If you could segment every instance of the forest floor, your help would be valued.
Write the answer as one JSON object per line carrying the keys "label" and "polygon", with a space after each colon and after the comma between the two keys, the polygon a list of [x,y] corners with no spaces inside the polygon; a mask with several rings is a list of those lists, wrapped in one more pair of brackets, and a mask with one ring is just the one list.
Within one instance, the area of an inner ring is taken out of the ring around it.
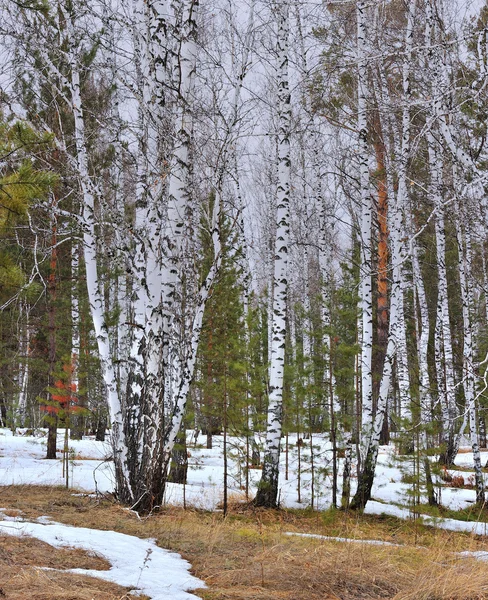
{"label": "forest floor", "polygon": [[[204,600],[349,600],[390,598],[397,600],[470,600],[488,598],[488,564],[462,552],[488,552],[488,538],[467,533],[453,532],[426,526],[419,521],[407,521],[384,515],[361,515],[339,511],[318,511],[286,509],[275,511],[256,510],[248,505],[235,504],[226,518],[217,512],[169,507],[143,520],[108,497],[73,496],[73,491],[57,487],[11,485],[0,488],[0,502],[9,516],[21,516],[30,522],[46,515],[57,522],[85,528],[116,531],[141,538],[154,538],[160,546],[179,553],[191,563],[193,574],[205,582],[208,588],[196,590],[195,594]],[[107,565],[102,559],[79,550],[53,549],[32,537],[0,537],[0,598],[46,600],[121,600],[128,591],[116,585],[58,570],[76,568],[106,569]],[[289,533],[339,537],[357,541],[349,543]],[[389,544],[356,543],[358,540],[381,541]],[[39,567],[50,567],[56,571],[44,570]]]}
{"label": "forest floor", "polygon": [[[69,489],[63,488],[62,451],[55,460],[46,460],[44,433],[0,431],[0,600],[120,600],[144,593],[153,600],[359,600],[387,599],[404,600],[488,600],[488,510],[479,511],[474,503],[475,494],[468,476],[473,463],[470,453],[460,453],[450,476],[464,479],[464,485],[458,488],[438,477],[436,486],[443,508],[428,510],[423,493],[420,506],[412,504],[420,492],[414,458],[397,456],[394,446],[381,448],[373,493],[365,514],[331,510],[330,446],[325,438],[315,437],[313,446],[298,445],[290,435],[288,456],[284,455],[280,479],[281,511],[256,510],[246,500],[242,440],[235,438],[230,458],[230,509],[225,519],[220,509],[223,485],[222,439],[216,437],[211,451],[194,441],[190,431],[188,486],[168,485],[167,506],[145,520],[113,500],[113,470],[110,445],[88,438],[69,441]],[[249,469],[249,498],[253,497],[260,472]],[[129,550],[123,553],[111,539],[128,534]],[[314,450],[315,480],[309,463]],[[64,432],[60,429],[58,446],[62,449]],[[110,582],[93,577],[97,572]],[[92,577],[79,572],[90,569]],[[173,552],[165,558],[163,548]],[[488,457],[484,451],[483,465]]]}

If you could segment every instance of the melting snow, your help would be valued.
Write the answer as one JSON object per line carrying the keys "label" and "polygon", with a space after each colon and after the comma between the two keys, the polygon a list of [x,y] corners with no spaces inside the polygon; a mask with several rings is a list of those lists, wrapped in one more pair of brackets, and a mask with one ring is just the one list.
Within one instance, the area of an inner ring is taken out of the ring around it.
{"label": "melting snow", "polygon": [[387,546],[393,546],[398,547],[401,545],[388,542],[377,540],[368,540],[356,539],[339,537],[325,536],[316,534],[293,532],[286,532],[285,535],[290,536],[294,536],[310,538],[349,543],[366,544],[370,545]]}
{"label": "melting snow", "polygon": [[177,554],[158,548],[153,540],[146,540],[112,531],[103,531],[69,526],[50,521],[47,517],[41,517],[37,523],[9,520],[4,516],[0,524],[0,534],[20,536],[32,536],[55,547],[71,547],[84,549],[93,552],[109,561],[112,567],[107,571],[83,569],[73,569],[68,572],[95,577],[130,588],[137,594],[146,594],[154,600],[195,600],[199,598],[187,591],[205,587],[205,583],[188,573],[191,565]]}

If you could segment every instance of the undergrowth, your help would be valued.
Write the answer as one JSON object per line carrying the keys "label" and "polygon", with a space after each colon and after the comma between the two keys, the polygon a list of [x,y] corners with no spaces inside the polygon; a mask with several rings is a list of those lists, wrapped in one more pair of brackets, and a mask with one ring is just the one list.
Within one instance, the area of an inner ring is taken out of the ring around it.
{"label": "undergrowth", "polygon": [[[488,543],[484,537],[435,529],[419,521],[404,521],[391,516],[359,514],[334,510],[320,513],[307,510],[267,511],[236,503],[226,518],[217,513],[168,507],[145,520],[110,499],[96,499],[72,495],[64,489],[12,486],[0,489],[0,505],[21,512],[27,519],[47,515],[55,520],[72,525],[113,530],[136,536],[156,538],[160,546],[180,553],[192,563],[194,575],[205,581],[208,588],[194,592],[204,600],[361,600],[388,598],[396,600],[469,600],[488,598],[488,565],[460,552],[488,551]],[[372,545],[365,543],[347,543],[318,538],[287,536],[288,532],[303,533],[352,539],[386,541],[391,545]],[[0,551],[0,587],[6,591],[5,581],[12,581],[16,577]],[[23,597],[49,600],[66,597],[62,595],[35,595],[34,581],[30,580],[30,592]],[[92,598],[115,598],[108,594]],[[88,596],[67,596],[77,600]],[[39,584],[47,592],[41,577]]]}

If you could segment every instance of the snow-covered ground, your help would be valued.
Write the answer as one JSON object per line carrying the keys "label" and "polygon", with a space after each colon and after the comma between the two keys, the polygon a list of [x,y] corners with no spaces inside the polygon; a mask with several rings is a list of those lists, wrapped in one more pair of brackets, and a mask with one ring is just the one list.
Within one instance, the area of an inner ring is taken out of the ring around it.
{"label": "snow-covered ground", "polygon": [[[112,565],[108,571],[73,569],[75,573],[96,577],[133,589],[135,594],[144,594],[155,600],[199,600],[187,591],[205,587],[204,582],[192,576],[189,572],[191,565],[177,554],[159,548],[153,540],[146,540],[112,531],[103,531],[69,526],[54,522],[43,516],[35,523],[26,521],[21,517],[8,517],[0,508],[0,535],[33,536],[55,547],[71,547],[89,550],[106,559]],[[47,460],[43,458],[46,452],[46,437],[14,435],[8,430],[0,428],[0,485],[17,484],[64,485],[61,456],[56,460]],[[113,469],[110,461],[111,445],[88,439],[80,441],[70,441],[69,486],[91,492],[105,492],[113,490]],[[57,448],[63,448],[64,432],[60,432]]]}
{"label": "snow-covered ground", "polygon": [[[142,540],[114,532],[102,532],[65,526],[46,520],[35,523],[9,519],[0,512],[0,533],[32,535],[53,545],[88,548],[107,558],[112,565],[110,571],[85,571],[90,575],[104,578],[138,590],[156,600],[184,600],[197,597],[186,592],[205,585],[188,573],[189,565],[178,556],[158,548],[152,540]],[[0,485],[19,484],[64,485],[61,451],[56,460],[45,460],[46,439],[41,432],[35,436],[0,429]],[[186,504],[213,510],[217,509],[222,500],[223,480],[222,438],[215,435],[212,449],[205,449],[203,435],[195,444],[190,431],[188,437],[189,462],[188,483],[184,485],[168,484],[166,503],[171,504]],[[367,505],[366,512],[377,514],[383,513],[405,518],[411,515],[409,508],[411,485],[402,480],[413,471],[413,461],[396,456],[393,447],[381,447],[371,501]],[[115,488],[110,444],[86,439],[69,441],[69,486],[88,492],[111,492]],[[312,493],[311,449],[309,440],[304,440],[300,448],[301,466],[299,474],[297,438],[291,434],[288,439],[288,458],[283,446],[280,485],[280,503],[288,507],[305,507],[310,505]],[[331,503],[332,452],[326,436],[316,435],[313,440],[314,507],[325,510]],[[228,440],[229,456],[229,492],[234,498],[245,500],[246,468],[245,441],[231,436]],[[442,487],[442,503],[454,509],[471,507],[475,500],[475,491]],[[488,524],[425,517],[424,521],[448,529],[488,535]],[[260,476],[260,469],[249,469],[249,496],[253,498]],[[472,453],[460,453],[456,462],[459,467],[472,467]],[[63,448],[64,431],[60,431],[57,448]],[[483,452],[482,463],[486,463],[488,452]],[[469,473],[452,471],[467,478]],[[284,477],[288,460],[288,480]],[[300,503],[297,497],[300,481]]]}
{"label": "snow-covered ground", "polygon": [[[46,438],[42,436],[13,435],[8,429],[0,429],[0,485],[16,484],[65,485],[60,452],[57,460],[45,460]],[[222,437],[214,436],[212,450],[204,447],[205,438],[201,435],[196,445],[189,431],[188,436],[189,466],[187,486],[168,484],[166,500],[167,504],[186,504],[212,510],[222,502],[223,474]],[[87,438],[80,440],[69,440],[69,486],[89,492],[111,492],[114,488],[113,468],[110,444]],[[372,497],[380,503],[408,505],[412,485],[401,480],[413,471],[413,462],[402,457],[396,457],[393,448],[384,446],[380,448]],[[311,504],[312,484],[311,453],[309,440],[304,440],[301,448],[300,503],[298,499],[298,461],[296,436],[290,435],[288,441],[288,480],[285,479],[285,440],[281,454],[280,505],[292,508],[306,507]],[[325,435],[314,435],[313,442],[314,481],[314,507],[325,510],[331,503],[332,451]],[[236,498],[245,499],[246,470],[245,441],[231,436],[228,440],[229,458],[229,492]],[[456,510],[470,507],[475,501],[475,490],[441,487],[442,504]],[[249,469],[249,495],[253,498],[260,476],[260,469]],[[458,454],[456,464],[463,467],[473,467],[472,454],[467,452]],[[57,448],[63,448],[64,431],[60,430]],[[470,473],[450,470],[451,474],[469,477]],[[482,464],[486,463],[488,454],[485,450],[482,454]],[[352,487],[354,494],[355,482],[353,478]]]}

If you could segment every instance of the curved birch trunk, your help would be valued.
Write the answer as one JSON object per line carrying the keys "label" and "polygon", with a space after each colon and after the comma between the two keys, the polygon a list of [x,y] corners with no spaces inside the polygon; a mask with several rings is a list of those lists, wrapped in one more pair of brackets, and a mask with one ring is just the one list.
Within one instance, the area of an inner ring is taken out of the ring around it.
{"label": "curved birch trunk", "polygon": [[[104,381],[107,389],[112,431],[112,442],[114,454],[117,493],[122,497],[132,498],[127,458],[127,448],[121,402],[118,394],[116,374],[105,319],[104,297],[98,272],[97,247],[95,196],[88,168],[88,155],[85,136],[85,128],[80,89],[80,73],[76,57],[70,51],[68,55],[71,71],[71,78],[68,88],[71,94],[75,129],[76,159],[83,200],[83,245],[88,295]],[[67,23],[68,30],[73,27],[70,14]]]}

